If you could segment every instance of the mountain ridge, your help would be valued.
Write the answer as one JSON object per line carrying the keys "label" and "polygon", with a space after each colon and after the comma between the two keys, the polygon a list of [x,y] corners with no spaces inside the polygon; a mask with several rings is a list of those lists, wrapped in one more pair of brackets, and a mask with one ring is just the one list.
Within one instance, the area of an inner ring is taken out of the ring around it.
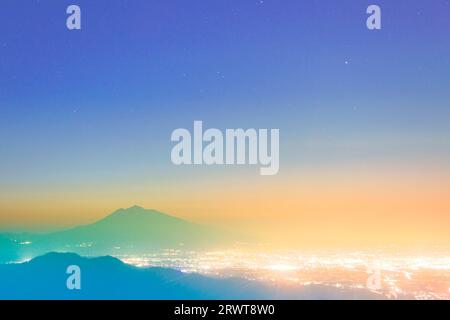
{"label": "mountain ridge", "polygon": [[18,234],[0,234],[0,249],[5,249],[0,251],[0,263],[32,258],[51,251],[64,252],[72,252],[84,255],[92,256],[148,253],[156,250],[180,248],[199,249],[213,246],[229,244],[234,241],[235,235],[214,227],[197,224],[154,210],[145,209],[138,206],[134,206],[125,209],[121,208],[94,223],[78,226],[68,229],[45,234],[22,233]]}
{"label": "mountain ridge", "polygon": [[[4,265],[0,264],[0,299],[56,299],[60,300],[75,299],[169,299],[186,300],[209,299],[260,299],[264,300],[269,299],[380,299],[384,297],[364,289],[345,289],[319,285],[305,286],[297,285],[286,287],[238,278],[215,278],[168,269],[151,267],[147,268],[140,268],[126,264],[113,257],[92,257],[88,258],[72,253],[56,253],[52,252],[23,263]],[[70,265],[77,265],[80,269],[81,290],[67,290],[66,281],[69,276],[66,271]]]}

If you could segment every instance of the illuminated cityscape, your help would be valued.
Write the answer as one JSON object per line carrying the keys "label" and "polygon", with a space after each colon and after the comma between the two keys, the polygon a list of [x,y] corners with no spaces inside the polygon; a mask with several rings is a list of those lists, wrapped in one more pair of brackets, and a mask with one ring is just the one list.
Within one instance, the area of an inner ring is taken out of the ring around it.
{"label": "illuminated cityscape", "polygon": [[190,273],[196,273],[216,277],[236,277],[273,283],[289,286],[301,286],[316,285],[333,286],[339,288],[351,288],[366,289],[379,294],[381,298],[398,299],[450,299],[450,255],[440,252],[433,255],[414,255],[390,253],[372,253],[361,251],[353,251],[336,253],[322,252],[317,254],[296,252],[281,252],[263,253],[258,251],[233,249],[229,250],[202,252],[177,250],[164,250],[157,253],[140,256],[118,256],[123,262],[140,267],[158,267],[171,268]]}
{"label": "illuminated cityscape", "polygon": [[81,300],[236,300],[333,299],[450,300],[450,0],[366,1],[262,1],[245,1],[49,0],[1,0],[0,5],[0,239],[0,299]]}

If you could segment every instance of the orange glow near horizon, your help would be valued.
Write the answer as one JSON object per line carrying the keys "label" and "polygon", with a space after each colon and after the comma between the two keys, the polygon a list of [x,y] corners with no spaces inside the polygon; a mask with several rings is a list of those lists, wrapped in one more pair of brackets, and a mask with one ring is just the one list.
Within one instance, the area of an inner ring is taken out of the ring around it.
{"label": "orange glow near horizon", "polygon": [[199,179],[193,184],[191,179],[180,180],[175,183],[161,183],[156,186],[133,184],[132,188],[105,186],[53,188],[42,191],[30,191],[24,194],[4,193],[0,201],[0,223],[3,229],[14,228],[52,228],[65,227],[94,222],[120,208],[128,207],[136,204],[199,223],[213,224],[257,236],[262,241],[276,245],[315,246],[336,246],[381,245],[393,243],[425,243],[450,244],[450,179],[445,179],[439,174],[422,176],[400,173],[386,173],[378,175],[359,173],[339,174],[326,172],[321,174],[294,174],[271,178],[230,176],[213,180]]}

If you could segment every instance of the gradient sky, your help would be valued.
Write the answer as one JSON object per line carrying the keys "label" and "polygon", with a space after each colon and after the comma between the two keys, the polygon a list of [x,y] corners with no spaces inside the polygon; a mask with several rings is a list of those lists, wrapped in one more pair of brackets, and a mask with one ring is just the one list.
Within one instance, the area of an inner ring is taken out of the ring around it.
{"label": "gradient sky", "polygon": [[[449,0],[343,1],[322,0],[290,1],[169,0],[163,1],[87,0],[1,0],[0,8],[0,229],[47,228],[89,223],[119,208],[138,204],[200,222],[215,223],[262,234],[270,242],[285,242],[308,245],[433,242],[450,245],[450,7]],[[230,128],[279,128],[281,139],[280,172],[276,177],[260,177],[258,167],[175,167],[170,160],[170,133],[178,127],[192,128],[193,120],[203,120],[205,127]],[[82,12],[82,31],[67,31],[65,24],[67,6],[73,3],[80,5]],[[382,7],[382,31],[369,31],[366,27],[366,7],[376,3]]]}

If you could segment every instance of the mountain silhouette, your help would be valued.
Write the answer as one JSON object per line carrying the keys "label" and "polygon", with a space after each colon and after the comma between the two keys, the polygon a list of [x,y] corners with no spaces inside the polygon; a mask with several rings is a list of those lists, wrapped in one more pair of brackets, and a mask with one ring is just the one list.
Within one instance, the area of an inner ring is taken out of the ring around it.
{"label": "mountain silhouette", "polygon": [[92,256],[148,253],[155,250],[179,248],[197,249],[223,245],[233,241],[234,236],[220,229],[193,223],[154,210],[150,210],[137,206],[126,209],[120,209],[103,219],[92,224],[77,227],[62,231],[45,234],[6,234],[0,235],[0,263],[11,262],[32,258],[52,251],[63,252],[72,252]]}
{"label": "mountain silhouette", "polygon": [[[86,258],[70,253],[49,253],[24,263],[0,265],[0,299],[56,299],[60,300],[69,299],[186,299],[190,300],[201,299],[379,299],[383,297],[363,289],[345,289],[323,286],[297,286],[293,287],[272,285],[236,278],[220,279],[185,273],[169,269],[157,268],[139,268],[128,265],[113,257]],[[68,290],[66,283],[69,276],[66,272],[68,267],[74,265],[80,267],[80,290]]]}

